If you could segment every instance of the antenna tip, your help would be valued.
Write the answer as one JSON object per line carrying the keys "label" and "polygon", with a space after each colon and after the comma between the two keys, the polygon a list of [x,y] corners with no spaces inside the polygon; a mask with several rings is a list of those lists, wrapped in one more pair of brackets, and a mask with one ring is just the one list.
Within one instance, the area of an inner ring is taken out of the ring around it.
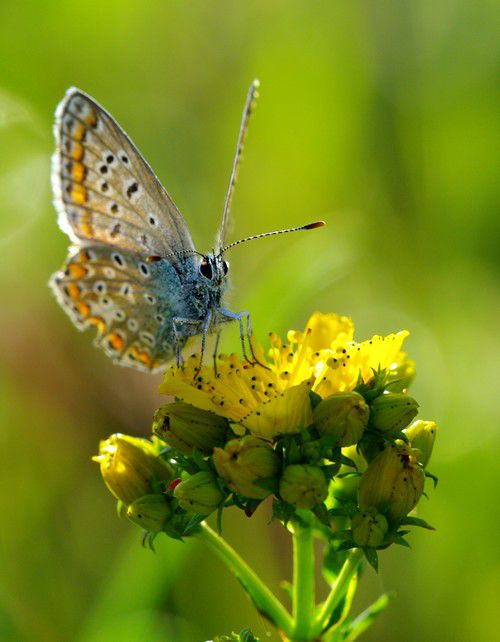
{"label": "antenna tip", "polygon": [[260,83],[259,79],[255,78],[254,80],[253,78],[252,84],[251,84],[253,88],[258,89],[260,87]]}
{"label": "antenna tip", "polygon": [[326,225],[325,221],[318,221],[305,225],[303,229],[305,230],[309,230],[318,228]]}

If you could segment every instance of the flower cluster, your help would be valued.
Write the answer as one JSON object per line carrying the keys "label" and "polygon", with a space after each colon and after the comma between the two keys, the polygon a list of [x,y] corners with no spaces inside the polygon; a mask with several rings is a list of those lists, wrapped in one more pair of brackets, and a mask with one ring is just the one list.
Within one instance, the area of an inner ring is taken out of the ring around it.
{"label": "flower cluster", "polygon": [[199,365],[199,355],[193,355],[184,365],[168,369],[159,391],[176,399],[160,408],[153,419],[153,441],[115,435],[101,444],[100,454],[96,458],[109,488],[125,508],[127,516],[146,530],[150,539],[162,531],[175,538],[189,534],[209,514],[234,505],[250,516],[264,499],[273,496],[273,515],[284,523],[313,514],[319,531],[339,550],[362,547],[369,561],[376,566],[377,550],[395,543],[405,544],[406,526],[429,526],[411,514],[424,491],[426,471],[437,430],[435,423],[416,419],[419,403],[406,392],[415,374],[415,367],[402,350],[407,331],[356,343],[351,319],[337,315],[315,313],[310,317],[303,332],[290,331],[285,340],[271,332],[269,353],[253,340],[257,363],[249,363],[234,355],[220,355],[213,367]]}

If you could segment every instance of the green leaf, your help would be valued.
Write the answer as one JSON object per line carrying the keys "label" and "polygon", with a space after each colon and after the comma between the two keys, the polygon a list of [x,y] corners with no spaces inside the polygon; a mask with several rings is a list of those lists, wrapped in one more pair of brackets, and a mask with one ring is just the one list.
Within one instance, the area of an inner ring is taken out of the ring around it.
{"label": "green leaf", "polygon": [[392,595],[388,594],[383,594],[371,605],[360,614],[348,625],[344,642],[353,642],[372,625],[378,615],[386,609],[392,599]]}
{"label": "green leaf", "polygon": [[349,539],[340,543],[337,548],[338,551],[344,551],[349,550],[355,548],[359,547],[358,546],[354,541]]}
{"label": "green leaf", "polygon": [[329,512],[327,508],[324,503],[322,503],[315,506],[312,511],[319,521],[326,526],[330,527],[330,519]]}
{"label": "green leaf", "polygon": [[438,481],[438,477],[434,475],[427,471],[425,471],[425,477],[429,478],[433,481],[434,487],[435,488],[437,487]]}
{"label": "green leaf", "polygon": [[378,574],[378,555],[377,551],[373,548],[369,547],[364,547],[363,550],[365,556],[368,562],[373,568]]}
{"label": "green leaf", "polygon": [[407,548],[411,548],[411,545],[400,535],[396,534],[394,537],[394,543],[405,547]]}
{"label": "green leaf", "polygon": [[424,520],[420,518],[416,517],[406,516],[400,523],[400,525],[406,525],[415,526],[423,528],[430,530],[437,530],[433,526],[429,524]]}
{"label": "green leaf", "polygon": [[331,539],[334,540],[344,540],[351,539],[352,537],[352,531],[349,529],[345,529],[343,530],[337,531],[333,533],[332,532]]}
{"label": "green leaf", "polygon": [[255,637],[249,629],[245,629],[239,633],[239,637],[238,638],[239,642],[259,642],[259,639]]}
{"label": "green leaf", "polygon": [[309,397],[311,405],[311,407],[314,411],[314,409],[322,400],[322,397],[318,394],[313,391],[309,391]]}

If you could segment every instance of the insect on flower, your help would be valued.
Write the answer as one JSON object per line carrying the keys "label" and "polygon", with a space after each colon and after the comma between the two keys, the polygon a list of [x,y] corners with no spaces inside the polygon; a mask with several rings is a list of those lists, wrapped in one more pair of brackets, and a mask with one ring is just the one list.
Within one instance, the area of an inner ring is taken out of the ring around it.
{"label": "insect on flower", "polygon": [[251,340],[251,324],[249,311],[234,312],[224,307],[223,298],[228,282],[229,265],[225,257],[229,249],[246,241],[277,234],[314,229],[325,224],[321,221],[302,226],[254,235],[226,245],[226,239],[231,201],[248,124],[257,97],[258,81],[254,81],[249,90],[245,105],[221,221],[214,250],[203,254],[196,250],[186,223],[170,197],[130,139],[111,116],[89,96],[72,87],[57,108],[55,127],[56,149],[53,159],[52,183],[59,225],[72,242],[65,265],[51,277],[50,284],[60,304],[80,330],[95,326],[97,330],[96,343],[119,364],[149,371],[159,370],[175,357],[180,364],[182,349],[189,337],[201,334],[201,361],[204,353],[207,334],[216,333],[216,353],[221,324],[233,320],[238,322],[243,356],[250,363],[257,363]]}

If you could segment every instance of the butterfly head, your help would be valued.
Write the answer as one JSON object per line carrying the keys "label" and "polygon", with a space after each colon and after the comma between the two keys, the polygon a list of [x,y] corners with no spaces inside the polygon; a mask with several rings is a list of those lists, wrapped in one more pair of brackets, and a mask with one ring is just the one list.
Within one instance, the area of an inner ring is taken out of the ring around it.
{"label": "butterfly head", "polygon": [[221,254],[210,253],[201,257],[198,268],[200,276],[215,285],[221,285],[225,280],[229,270],[229,264]]}

